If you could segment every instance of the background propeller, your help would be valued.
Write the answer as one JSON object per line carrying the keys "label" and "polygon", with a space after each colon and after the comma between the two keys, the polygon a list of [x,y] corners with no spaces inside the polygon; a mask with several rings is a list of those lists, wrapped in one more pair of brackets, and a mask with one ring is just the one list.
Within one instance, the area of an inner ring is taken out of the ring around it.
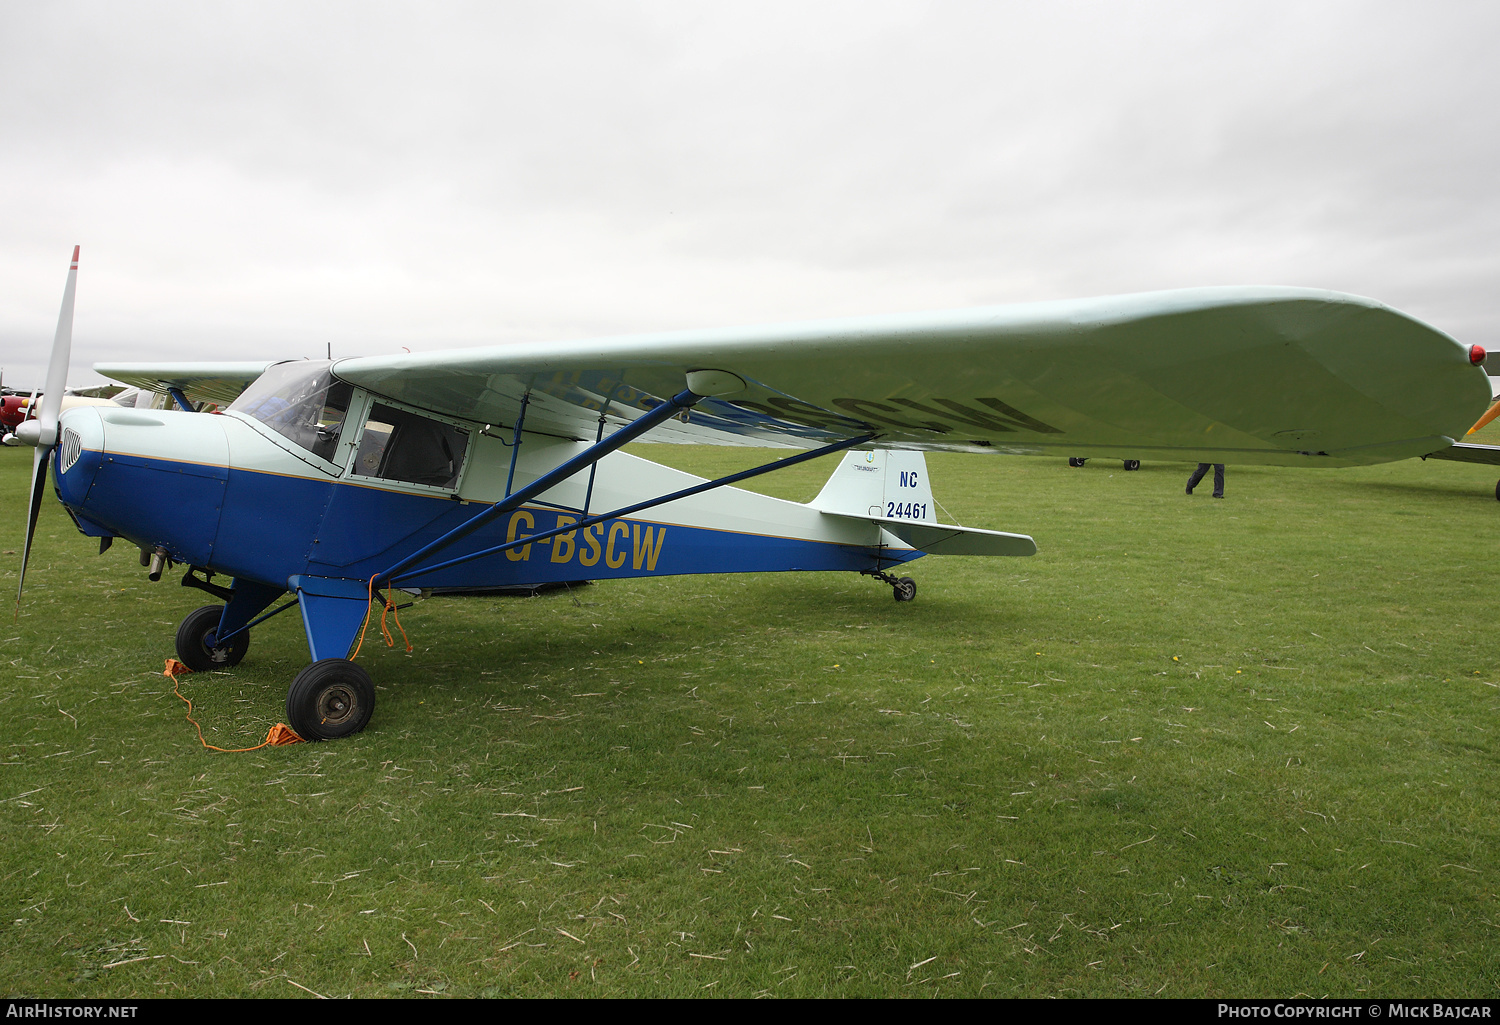
{"label": "background propeller", "polygon": [[75,245],[49,362],[45,384],[39,404],[34,396],[31,404],[36,416],[24,422],[16,430],[17,439],[35,447],[33,474],[17,596],[18,609],[24,586],[25,573],[45,487],[48,461],[58,437],[58,423],[69,365],[76,281],[80,247]]}

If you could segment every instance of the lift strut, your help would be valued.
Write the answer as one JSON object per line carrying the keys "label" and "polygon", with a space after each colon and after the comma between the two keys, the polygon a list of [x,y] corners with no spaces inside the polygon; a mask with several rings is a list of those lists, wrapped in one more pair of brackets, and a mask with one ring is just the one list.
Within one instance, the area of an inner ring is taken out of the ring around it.
{"label": "lift strut", "polygon": [[663,496],[647,500],[606,513],[586,517],[575,523],[520,537],[508,542],[439,563],[407,570],[398,574],[403,581],[411,577],[494,555],[507,550],[546,540],[558,535],[584,529],[596,523],[629,515],[633,513],[732,484],[743,480],[858,445],[873,439],[874,435],[864,435],[846,439],[812,450],[697,485]]}
{"label": "lift strut", "polygon": [[410,576],[409,569],[435,553],[449,547],[493,520],[521,506],[534,497],[543,493],[684,410],[689,409],[704,397],[685,389],[671,399],[658,405],[584,451],[545,474],[421,548],[405,557],[371,579],[372,587],[383,587],[399,575]]}

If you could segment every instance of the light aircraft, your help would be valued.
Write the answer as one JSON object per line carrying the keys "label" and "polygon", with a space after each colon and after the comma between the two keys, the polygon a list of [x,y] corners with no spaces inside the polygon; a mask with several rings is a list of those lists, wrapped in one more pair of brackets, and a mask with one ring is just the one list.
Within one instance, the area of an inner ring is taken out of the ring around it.
{"label": "light aircraft", "polygon": [[[896,572],[923,554],[1029,556],[1037,549],[1028,535],[938,523],[923,451],[1032,453],[1333,467],[1409,458],[1449,447],[1490,403],[1482,351],[1373,301],[1330,292],[1278,287],[1213,288],[944,312],[388,356],[267,363],[99,364],[102,376],[169,395],[178,409],[77,408],[58,417],[69,353],[78,257],[75,248],[40,413],[20,430],[37,451],[18,599],[47,474],[77,527],[106,548],[116,536],[138,546],[154,580],[174,563],[188,567],[182,582],[217,599],[184,618],[175,636],[179,658],[194,669],[229,668],[246,657],[251,628],[285,609],[300,610],[312,661],[289,685],[287,721],[306,740],[336,739],[364,728],[375,704],[372,678],[349,656],[373,610],[400,595],[576,580],[728,572],[847,571],[888,583],[898,601],[914,598],[916,583]],[[633,440],[788,448],[788,457],[710,482],[619,451]],[[817,498],[804,505],[731,487],[758,474],[838,451],[844,456]],[[189,411],[202,400],[229,404],[221,415]]]}

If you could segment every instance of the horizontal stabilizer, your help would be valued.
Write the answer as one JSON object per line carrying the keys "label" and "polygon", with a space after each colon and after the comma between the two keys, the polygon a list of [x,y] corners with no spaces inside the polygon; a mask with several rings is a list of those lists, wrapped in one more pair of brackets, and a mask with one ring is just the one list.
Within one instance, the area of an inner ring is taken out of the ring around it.
{"label": "horizontal stabilizer", "polygon": [[927,554],[979,556],[1032,556],[1037,550],[1034,540],[1027,535],[951,525],[944,525],[891,518],[862,516],[834,513],[824,513],[874,523],[912,547]]}
{"label": "horizontal stabilizer", "polygon": [[873,523],[911,547],[928,554],[999,556],[1032,556],[1037,550],[1030,536],[938,523],[925,458],[919,451],[849,451],[810,506],[827,515]]}
{"label": "horizontal stabilizer", "polygon": [[1450,447],[1433,452],[1423,458],[1427,458],[1492,465],[1500,465],[1500,446],[1465,443],[1455,443]]}

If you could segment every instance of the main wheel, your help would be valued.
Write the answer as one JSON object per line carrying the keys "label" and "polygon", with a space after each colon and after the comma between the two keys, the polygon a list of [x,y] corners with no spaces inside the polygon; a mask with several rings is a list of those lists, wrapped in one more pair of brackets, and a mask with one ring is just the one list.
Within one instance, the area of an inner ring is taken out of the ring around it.
{"label": "main wheel", "polygon": [[223,645],[218,644],[214,635],[222,617],[223,605],[207,605],[189,614],[181,623],[175,636],[175,646],[179,659],[191,669],[198,672],[229,668],[239,663],[248,651],[250,640],[249,630],[241,631]]}
{"label": "main wheel", "polygon": [[917,587],[916,583],[911,577],[901,577],[893,587],[894,597],[897,602],[909,602],[915,599]]}
{"label": "main wheel", "polygon": [[314,662],[299,673],[290,686],[286,702],[288,725],[306,741],[335,739],[359,732],[368,724],[375,701],[375,689],[370,676],[359,665],[344,659],[330,658]]}
{"label": "main wheel", "polygon": [[1126,471],[1135,471],[1140,469],[1140,461],[1137,459],[1128,459],[1123,461],[1123,469]]}

